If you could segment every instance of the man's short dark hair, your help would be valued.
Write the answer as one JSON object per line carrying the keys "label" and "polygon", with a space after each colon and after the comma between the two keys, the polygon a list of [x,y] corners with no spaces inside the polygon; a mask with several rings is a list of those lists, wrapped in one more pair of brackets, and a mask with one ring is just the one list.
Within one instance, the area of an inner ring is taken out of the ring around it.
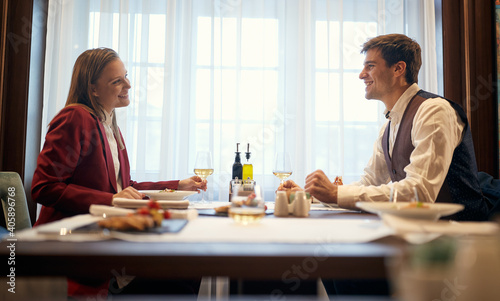
{"label": "man's short dark hair", "polygon": [[418,74],[422,63],[421,54],[421,49],[418,43],[414,40],[402,34],[388,34],[386,35],[381,35],[370,39],[362,45],[361,53],[365,53],[371,49],[376,49],[380,50],[382,57],[386,62],[387,66],[390,67],[400,61],[404,61],[406,64],[406,70],[405,79],[408,84],[418,83]]}

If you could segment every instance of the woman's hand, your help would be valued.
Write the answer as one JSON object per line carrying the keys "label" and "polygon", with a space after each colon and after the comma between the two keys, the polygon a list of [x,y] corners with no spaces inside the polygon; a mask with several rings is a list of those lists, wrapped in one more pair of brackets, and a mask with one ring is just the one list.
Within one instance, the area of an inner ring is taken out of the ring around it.
{"label": "woman's hand", "polygon": [[145,195],[137,190],[131,186],[130,186],[128,187],[127,187],[118,193],[113,195],[113,199],[116,198],[122,198],[137,199],[141,199],[145,197]]}
{"label": "woman's hand", "polygon": [[302,188],[293,181],[292,180],[288,180],[286,181],[278,187],[278,191],[287,191],[285,190],[298,191],[303,190]]}
{"label": "woman's hand", "polygon": [[207,187],[207,183],[206,179],[203,179],[198,176],[192,176],[192,177],[182,180],[180,180],[178,186],[178,190],[185,190],[194,191],[200,189],[204,191],[206,191]]}

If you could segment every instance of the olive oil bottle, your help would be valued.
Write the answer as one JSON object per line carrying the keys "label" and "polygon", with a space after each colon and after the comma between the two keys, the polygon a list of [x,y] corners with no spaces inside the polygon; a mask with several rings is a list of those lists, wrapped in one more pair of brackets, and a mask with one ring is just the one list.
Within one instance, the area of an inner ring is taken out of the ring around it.
{"label": "olive oil bottle", "polygon": [[250,159],[251,159],[251,153],[249,149],[250,146],[248,142],[247,147],[247,152],[245,152],[245,156],[246,160],[243,166],[242,171],[243,180],[253,180],[253,166]]}

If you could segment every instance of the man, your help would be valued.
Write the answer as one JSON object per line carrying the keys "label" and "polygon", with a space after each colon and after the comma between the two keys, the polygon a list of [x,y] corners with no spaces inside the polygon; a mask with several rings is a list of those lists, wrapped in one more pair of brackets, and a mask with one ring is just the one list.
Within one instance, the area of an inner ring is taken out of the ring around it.
{"label": "man", "polygon": [[[458,220],[485,220],[490,206],[482,194],[478,183],[476,162],[470,129],[465,113],[456,103],[424,91],[417,86],[418,74],[421,64],[421,50],[418,43],[404,35],[398,34],[387,34],[370,39],[363,46],[361,53],[365,54],[364,68],[358,77],[365,82],[365,98],[381,100],[385,105],[388,122],[382,128],[374,146],[373,154],[360,180],[349,185],[337,186],[331,183],[323,171],[318,170],[307,176],[304,189],[320,201],[338,204],[341,208],[355,209],[356,201],[367,201],[371,202],[388,201],[392,190],[397,192],[398,200],[410,201],[414,196],[415,187],[419,200],[426,202],[450,202],[463,204],[465,209],[450,218]],[[296,184],[289,180],[282,189],[298,188]]]}

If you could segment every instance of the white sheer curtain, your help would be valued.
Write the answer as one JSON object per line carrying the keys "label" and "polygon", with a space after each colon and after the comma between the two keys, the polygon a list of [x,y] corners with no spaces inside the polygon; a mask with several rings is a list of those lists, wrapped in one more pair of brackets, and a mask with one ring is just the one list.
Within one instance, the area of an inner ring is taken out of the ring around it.
{"label": "white sheer curtain", "polygon": [[271,174],[275,151],[285,150],[291,153],[293,168],[291,179],[302,185],[307,174],[317,169],[323,169],[332,179],[337,175],[344,175],[344,183],[356,180],[367,162],[380,126],[385,120],[382,115],[383,107],[378,101],[364,99],[364,86],[358,78],[364,57],[359,52],[361,43],[376,35],[395,32],[408,34],[422,45],[424,64],[420,73],[420,87],[437,93],[434,15],[434,2],[430,0],[180,0],[161,1],[144,0],[56,0],[50,2],[49,10],[44,105],[44,121],[45,125],[63,107],[67,96],[72,67],[78,55],[88,48],[111,47],[117,51],[126,65],[132,85],[130,107],[117,110],[118,122],[125,139],[131,161],[132,179],[139,180],[181,179],[193,175],[193,165],[197,150],[209,150],[213,153],[215,172],[209,179],[209,196],[216,200],[227,200],[236,143],[250,144],[255,180],[263,186],[270,197],[280,182]]}

